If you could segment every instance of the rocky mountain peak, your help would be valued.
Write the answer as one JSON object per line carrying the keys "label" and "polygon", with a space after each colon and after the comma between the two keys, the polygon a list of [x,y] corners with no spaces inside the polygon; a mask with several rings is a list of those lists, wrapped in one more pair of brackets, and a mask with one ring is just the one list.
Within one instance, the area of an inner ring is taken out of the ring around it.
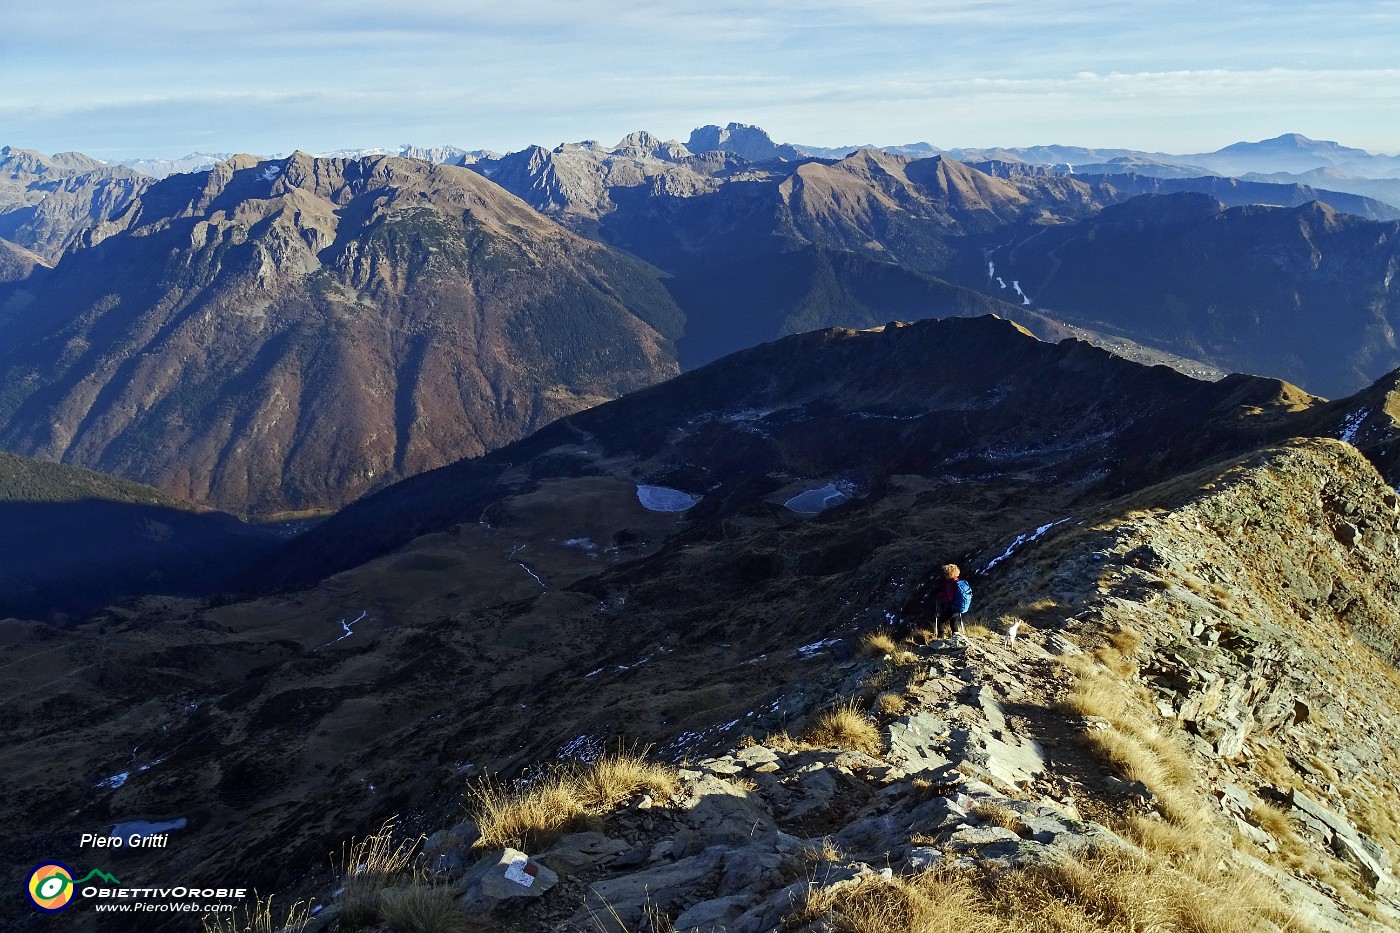
{"label": "rocky mountain peak", "polygon": [[617,143],[610,151],[613,155],[628,156],[638,158],[655,158],[670,162],[675,162],[693,155],[684,145],[675,141],[664,141],[648,131],[642,130],[630,134]]}
{"label": "rocky mountain peak", "polygon": [[759,162],[774,159],[794,160],[803,158],[803,153],[791,145],[775,143],[767,132],[756,126],[731,122],[727,126],[709,125],[693,130],[685,147],[690,151],[696,153],[718,150],[732,152],[750,161]]}

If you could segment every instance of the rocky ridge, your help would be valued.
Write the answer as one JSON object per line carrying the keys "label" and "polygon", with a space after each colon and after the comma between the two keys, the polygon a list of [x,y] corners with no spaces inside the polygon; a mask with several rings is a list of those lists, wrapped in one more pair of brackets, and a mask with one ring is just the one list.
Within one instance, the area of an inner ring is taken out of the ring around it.
{"label": "rocky ridge", "polygon": [[[422,850],[426,866],[455,891],[468,922],[501,931],[673,930],[683,933],[851,930],[841,916],[880,904],[929,871],[975,879],[986,895],[979,909],[1016,929],[1039,928],[994,895],[1010,879],[1086,863],[1110,872],[1116,858],[1153,869],[1153,885],[1185,891],[1179,910],[1204,929],[1400,930],[1396,738],[1400,736],[1400,614],[1400,498],[1349,445],[1312,439],[1270,449],[1150,489],[983,554],[976,581],[996,579],[968,642],[903,643],[882,658],[850,657],[860,631],[841,626],[802,649],[817,668],[806,680],[764,698],[766,713],[741,720],[739,744],[691,743],[678,753],[682,791],[670,802],[639,795],[592,830],[565,836],[534,851],[476,849],[471,821],[430,834]],[[776,728],[854,702],[881,721],[882,751],[795,742]],[[347,929],[332,898],[310,929]],[[1107,690],[1111,705],[1091,714],[1081,697]],[[1152,760],[1185,762],[1175,778],[1153,769]],[[1145,915],[1097,916],[1107,930]],[[1248,884],[1264,885],[1262,896],[1244,897]]]}
{"label": "rocky ridge", "polygon": [[0,148],[0,236],[52,263],[81,238],[87,229],[121,212],[150,185],[149,178],[122,166],[109,166],[79,153],[62,153],[52,156],[6,146]]}

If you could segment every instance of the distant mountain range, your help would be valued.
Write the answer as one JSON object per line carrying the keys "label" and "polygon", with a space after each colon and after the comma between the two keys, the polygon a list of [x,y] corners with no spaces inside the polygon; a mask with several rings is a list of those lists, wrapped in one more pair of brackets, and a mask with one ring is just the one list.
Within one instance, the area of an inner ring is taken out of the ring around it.
{"label": "distant mountain range", "polygon": [[[1400,155],[1378,155],[1361,149],[1291,133],[1255,142],[1237,142],[1214,152],[1178,154],[1119,148],[1092,148],[1064,145],[997,148],[958,147],[943,149],[926,142],[880,146],[871,144],[832,147],[776,142],[758,126],[731,122],[725,126],[711,125],[694,129],[685,143],[667,142],[675,154],[701,155],[708,152],[729,152],[753,163],[776,159],[798,161],[810,158],[842,159],[861,149],[879,149],[892,154],[921,158],[942,154],[964,162],[1009,161],[1051,166],[1060,171],[1089,174],[1141,174],[1165,177],[1190,177],[1210,174],[1233,177],[1278,176],[1267,180],[1301,184],[1376,197],[1375,191],[1356,191],[1351,185],[1368,180],[1400,180]],[[456,165],[500,157],[489,150],[467,150],[453,146],[425,147],[404,143],[398,146],[338,150],[315,154],[333,159],[388,155]],[[233,154],[193,153],[180,159],[133,158],[115,163],[154,177],[208,169]],[[576,145],[599,147],[595,141]]]}
{"label": "distant mountain range", "polygon": [[[1370,198],[1313,187],[1171,171],[1087,174],[1083,165],[1168,166],[1161,155],[1054,147],[961,153],[985,160],[967,164],[922,144],[819,158],[744,124],[700,127],[683,143],[638,131],[610,146],[590,141],[504,154],[401,148],[410,158],[356,150],[340,158],[235,156],[204,170],[156,179],[81,156],[0,149],[0,445],[20,454],[108,471],[238,515],[265,517],[336,508],[392,481],[502,446],[557,418],[769,339],[828,326],[873,327],[893,320],[1001,314],[1049,341],[1078,336],[1137,359],[1212,378],[1234,369],[1288,377],[1312,392],[1345,396],[1400,364],[1391,265],[1398,209]],[[1269,168],[1331,158],[1326,174],[1384,165],[1382,158],[1293,136],[1221,150],[1220,159]]]}
{"label": "distant mountain range", "polygon": [[298,155],[275,163],[237,157],[206,173],[174,176],[149,186],[139,199],[85,233],[86,242],[41,278],[11,284],[0,325],[0,442],[15,452],[95,468],[155,484],[169,493],[244,514],[264,515],[333,507],[387,481],[504,444],[557,417],[675,373],[673,339],[682,317],[653,269],[626,255],[568,232],[468,170],[402,159],[318,160]]}

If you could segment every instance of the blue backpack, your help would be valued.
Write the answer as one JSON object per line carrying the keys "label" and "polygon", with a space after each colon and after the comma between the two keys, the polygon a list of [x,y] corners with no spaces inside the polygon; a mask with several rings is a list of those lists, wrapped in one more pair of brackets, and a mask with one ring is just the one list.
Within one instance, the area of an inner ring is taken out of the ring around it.
{"label": "blue backpack", "polygon": [[953,605],[956,611],[960,613],[965,613],[969,611],[972,603],[972,588],[965,580],[959,579],[957,582],[958,593],[957,598]]}

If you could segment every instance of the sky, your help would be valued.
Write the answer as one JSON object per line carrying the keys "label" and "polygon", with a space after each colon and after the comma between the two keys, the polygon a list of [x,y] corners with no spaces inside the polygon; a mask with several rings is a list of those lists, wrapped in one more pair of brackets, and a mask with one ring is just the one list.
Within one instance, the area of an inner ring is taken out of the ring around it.
{"label": "sky", "polygon": [[412,144],[502,151],[592,138],[611,144],[638,128],[684,141],[695,126],[734,121],[762,126],[778,141],[823,146],[928,142],[941,148],[1063,144],[1191,154],[1292,132],[1388,154],[1400,153],[1400,0],[1249,2],[1233,0],[866,0],[649,0],[334,0],[198,0],[0,0],[0,144],[48,152],[78,150],[103,159],[178,157],[194,151],[270,154]]}

